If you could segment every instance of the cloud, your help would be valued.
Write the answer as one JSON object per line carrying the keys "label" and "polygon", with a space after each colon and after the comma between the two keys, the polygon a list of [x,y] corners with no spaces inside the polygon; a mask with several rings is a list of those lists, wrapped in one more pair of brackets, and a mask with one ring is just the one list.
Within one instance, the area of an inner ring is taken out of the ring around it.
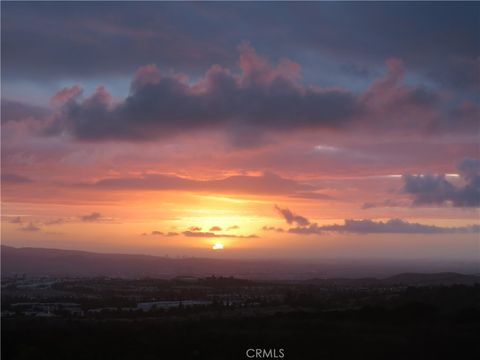
{"label": "cloud", "polygon": [[211,238],[258,238],[258,236],[254,234],[250,235],[243,235],[223,234],[218,234],[211,232],[186,231],[185,230],[182,234],[187,237]]}
{"label": "cloud", "polygon": [[75,85],[71,87],[66,87],[56,93],[50,100],[50,102],[51,106],[56,107],[61,106],[67,103],[68,101],[72,101],[83,92],[83,90],[80,86],[76,85]]}
{"label": "cloud", "polygon": [[366,209],[382,207],[404,207],[409,205],[406,202],[389,199],[379,202],[366,202],[362,205],[362,209]]}
{"label": "cloud", "polygon": [[100,213],[93,212],[93,213],[85,215],[72,217],[67,217],[51,219],[51,220],[42,221],[41,224],[45,226],[59,225],[63,225],[78,222],[91,222],[107,220],[103,217],[102,217]]}
{"label": "cloud", "polygon": [[291,197],[305,199],[309,199],[316,200],[314,199],[325,200],[333,200],[334,198],[328,195],[322,193],[314,192],[298,192],[296,193],[291,195]]}
{"label": "cloud", "polygon": [[212,232],[208,232],[194,231],[188,230],[190,231],[186,231],[182,232],[183,235],[189,237],[199,237],[206,238],[213,237],[217,237],[219,236]]}
{"label": "cloud", "polygon": [[[188,228],[188,230],[182,232],[181,234],[187,237],[206,238],[257,238],[258,236],[254,234],[250,235],[220,234],[214,232],[219,231],[223,229],[218,226],[212,226],[208,232],[202,232],[202,227],[193,226]],[[161,231],[152,231],[150,235],[167,236],[171,237],[181,235],[176,232],[170,232],[166,233]],[[238,228],[238,226],[233,226],[234,229]],[[147,235],[147,233],[143,233],[142,235]]]}
{"label": "cloud", "polygon": [[93,212],[90,214],[84,215],[80,217],[81,220],[85,222],[96,222],[101,220],[102,216],[99,212]]}
{"label": "cloud", "polygon": [[75,220],[71,218],[58,218],[56,219],[50,220],[45,222],[44,225],[61,225],[72,222]]}
{"label": "cloud", "polygon": [[422,134],[427,135],[460,133],[465,134],[479,132],[478,122],[473,115],[479,111],[473,103],[466,106],[450,99],[438,90],[422,85],[412,85],[405,82],[406,73],[403,59],[397,58],[391,58],[386,61],[387,72],[383,76],[377,79],[363,92],[359,94],[359,102],[363,111],[352,124],[352,128],[360,131],[367,129],[374,132],[383,133],[410,134]]}
{"label": "cloud", "polygon": [[443,227],[432,225],[428,225],[417,223],[412,223],[398,218],[396,219],[391,219],[385,222],[369,220],[360,220],[346,219],[343,225],[330,225],[322,226],[321,229],[327,231],[345,232],[362,234],[377,233],[400,233],[407,234],[411,233],[424,234],[439,234],[460,233],[479,232],[480,227],[474,225],[461,227]]}
{"label": "cloud", "polygon": [[326,129],[342,131],[346,129],[369,129],[381,132],[401,131],[406,133],[463,132],[479,131],[474,116],[463,116],[464,111],[455,111],[455,106],[450,106],[447,114],[440,105],[445,101],[439,93],[426,87],[406,85],[403,61],[396,58],[388,59],[386,63],[387,70],[384,76],[377,79],[363,92],[357,93],[338,88],[324,88],[302,84],[300,78],[300,65],[287,59],[280,60],[276,65],[271,64],[244,41],[239,47],[239,73],[214,64],[197,82],[189,82],[187,76],[180,74],[165,75],[153,64],[146,65],[138,69],[131,83],[129,96],[122,101],[116,101],[103,86],[98,87],[93,94],[84,99],[77,95],[82,91],[76,86],[62,90],[53,97],[64,105],[45,129],[45,135],[68,132],[81,141],[97,141],[114,140],[143,141],[154,140],[197,131],[223,130],[227,132],[233,145],[240,147],[251,147],[261,144],[267,133],[297,130]]}
{"label": "cloud", "polygon": [[[388,3],[365,7],[358,3],[334,3],[312,2],[273,7],[268,3],[211,4],[150,2],[131,6],[127,3],[119,3],[114,9],[106,4],[87,4],[73,3],[68,6],[56,6],[52,4],[28,4],[7,2],[4,6],[5,20],[2,24],[4,37],[1,42],[5,50],[4,76],[38,81],[118,75],[125,76],[138,65],[158,58],[166,68],[174,64],[182,69],[194,71],[214,63],[230,66],[235,63],[234,46],[242,39],[255,39],[255,43],[271,55],[295,54],[296,58],[307,58],[316,65],[306,76],[320,76],[327,79],[345,74],[345,66],[361,69],[360,73],[347,77],[346,81],[363,79],[378,68],[385,59],[393,54],[401,54],[418,75],[458,91],[478,88],[478,68],[476,64],[478,57],[478,5],[473,2],[456,2],[450,6],[434,5],[420,7],[408,4],[402,7],[392,6]],[[225,31],[225,21],[236,31]],[[365,52],[365,43],[374,44]],[[63,36],[53,36],[52,29]],[[355,29],[355,36],[345,29]]]}
{"label": "cloud", "polygon": [[237,225],[234,225],[227,227],[226,231],[235,230],[241,228]]}
{"label": "cloud", "polygon": [[[206,36],[201,35],[208,26],[202,27],[202,31],[196,31],[194,23],[212,24],[212,19],[201,15],[193,5],[179,5],[196,19],[193,23],[182,15],[176,15],[180,7],[163,4],[138,4],[134,7],[121,5],[113,8],[100,4],[94,7],[72,5],[72,7],[40,6],[26,7],[21,4],[4,6],[3,10],[7,15],[8,21],[2,22],[2,32],[5,36],[2,40],[2,48],[9,50],[5,52],[5,68],[9,78],[29,79],[31,81],[56,81],[60,79],[83,78],[90,78],[94,76],[125,76],[131,73],[131,69],[152,59],[158,59],[166,66],[173,64],[190,69],[197,69],[213,62],[223,62],[229,58],[233,64],[235,57],[219,42],[214,40],[221,32],[217,25],[214,33]],[[37,59],[35,66],[31,61],[32,57]],[[36,40],[28,42],[32,37]]]}
{"label": "cloud", "polygon": [[175,176],[156,174],[149,174],[141,177],[123,178],[116,178],[102,179],[89,186],[92,186],[105,189],[128,189],[163,190],[170,190],[193,191],[223,193],[242,193],[264,195],[269,195],[278,194],[286,196],[313,190],[315,187],[292,180],[283,178],[275,174],[270,173],[266,173],[260,176],[250,176],[242,175],[232,176],[216,180],[194,180]]}
{"label": "cloud", "polygon": [[353,233],[360,234],[383,233],[414,234],[445,234],[468,233],[476,233],[480,231],[480,227],[475,225],[460,227],[443,227],[432,225],[426,225],[418,223],[412,223],[399,219],[391,219],[384,222],[365,219],[361,220],[345,219],[343,225],[334,224],[330,225],[319,226],[315,223],[302,227],[297,227],[288,229],[289,233],[304,235],[316,234],[318,235],[327,232]]}
{"label": "cloud", "polygon": [[262,229],[263,231],[267,231],[284,232],[285,230],[283,228],[270,226],[263,226]]}
{"label": "cloud", "polygon": [[142,233],[141,236],[145,236],[149,235],[154,236],[163,236],[170,237],[177,236],[180,234],[176,232],[166,232],[166,233],[161,231],[153,230],[155,231],[151,231],[150,234],[146,233]]}
{"label": "cloud", "polygon": [[480,160],[467,158],[462,161],[458,167],[461,176],[465,183],[465,186],[456,186],[447,180],[445,174],[435,175],[430,174],[420,175],[410,175],[408,174],[403,176],[404,184],[403,190],[413,198],[413,205],[435,205],[440,206],[449,204],[455,207],[480,207]]}
{"label": "cloud", "polygon": [[257,53],[248,43],[242,43],[239,47],[240,57],[239,61],[240,73],[236,73],[218,65],[213,65],[200,80],[194,83],[189,83],[184,75],[163,75],[153,64],[139,68],[131,83],[131,94],[121,102],[113,102],[112,98],[105,88],[100,87],[90,96],[82,100],[77,97],[72,97],[58,114],[56,122],[47,132],[51,133],[53,128],[59,131],[67,131],[80,140],[94,141],[107,140],[119,140],[140,141],[170,137],[176,134],[215,128],[231,128],[238,135],[238,128],[247,129],[252,127],[252,132],[247,132],[245,140],[264,129],[287,130],[295,128],[340,128],[359,110],[355,95],[345,90],[335,89],[325,89],[305,85],[300,82],[300,68],[298,64],[286,59],[282,60],[276,65],[271,64]]}
{"label": "cloud", "polygon": [[296,226],[298,227],[288,229],[288,232],[291,233],[295,234],[304,235],[317,234],[317,235],[322,233],[322,228],[317,225],[317,223],[310,223],[309,225],[305,226]]}
{"label": "cloud", "polygon": [[[319,226],[317,223],[313,223],[303,217],[301,222],[295,221],[294,218],[300,215],[295,215],[287,209],[280,212],[288,224],[295,224],[298,226],[288,229],[289,233],[302,235],[321,234],[325,232],[355,233],[360,234],[380,233],[425,234],[475,233],[480,232],[480,226],[474,225],[459,227],[444,227],[433,225],[428,225],[417,223],[412,223],[398,218],[389,220],[385,222],[381,221],[375,221],[368,219],[359,220],[349,219],[345,219],[343,225],[336,224]],[[264,226],[263,230],[276,230],[276,228]],[[276,207],[277,211],[280,208]]]}
{"label": "cloud", "polygon": [[7,222],[14,224],[22,224],[23,222],[21,218],[22,217],[15,217],[11,219]]}
{"label": "cloud", "polygon": [[12,173],[3,173],[2,171],[1,178],[1,182],[5,184],[20,184],[31,183],[32,181],[30,178],[20,175]]}
{"label": "cloud", "polygon": [[20,228],[20,230],[30,232],[37,232],[41,230],[42,229],[33,223],[31,222],[26,225]]}
{"label": "cloud", "polygon": [[282,215],[288,224],[295,224],[295,223],[300,226],[306,226],[310,224],[309,220],[302,216],[295,214],[288,209],[289,208],[282,209],[275,205],[275,209]]}
{"label": "cloud", "polygon": [[[129,96],[117,101],[104,86],[99,86],[91,95],[83,97],[81,87],[77,85],[60,90],[51,99],[53,106],[61,108],[44,124],[43,135],[71,134],[76,140],[93,142],[114,141],[129,141],[138,142],[169,138],[173,136],[200,131],[208,132],[219,130],[224,132],[232,145],[242,148],[262,145],[272,133],[301,130],[310,131],[317,129],[343,131],[373,130],[381,133],[400,131],[406,133],[464,133],[479,132],[475,115],[479,113],[478,107],[473,103],[454,101],[447,103],[444,95],[437,90],[418,85],[410,85],[405,82],[405,71],[403,61],[397,57],[386,60],[386,74],[372,82],[365,90],[356,92],[339,87],[324,87],[302,83],[300,65],[288,59],[281,59],[274,65],[258,54],[249,43],[243,41],[239,47],[239,70],[213,65],[197,81],[192,81],[184,74],[173,73],[163,74],[155,64],[144,65],[137,70],[131,82]],[[318,148],[319,152],[331,151],[337,148]],[[324,195],[312,193],[311,198],[320,198]]]}
{"label": "cloud", "polygon": [[1,98],[1,118],[2,124],[12,121],[17,121],[29,119],[45,120],[48,116],[52,114],[51,110],[45,107],[33,105],[18,101],[6,99]]}

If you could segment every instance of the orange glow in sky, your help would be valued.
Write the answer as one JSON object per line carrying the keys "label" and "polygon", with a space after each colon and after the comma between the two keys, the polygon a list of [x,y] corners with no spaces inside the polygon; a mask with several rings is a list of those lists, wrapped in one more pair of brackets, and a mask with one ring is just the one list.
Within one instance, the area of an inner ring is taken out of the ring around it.
{"label": "orange glow in sky", "polygon": [[[83,35],[78,25],[63,33],[69,40],[48,48],[58,40],[49,33],[37,39],[52,39],[38,48],[52,56],[29,61],[31,52],[3,64],[1,144],[2,158],[2,242],[6,245],[181,256],[211,256],[214,249],[216,257],[267,258],[381,257],[470,259],[479,257],[480,164],[478,142],[478,106],[473,88],[441,87],[449,75],[430,79],[437,70],[423,69],[416,61],[421,58],[428,64],[442,62],[445,71],[475,63],[476,59],[452,51],[429,60],[434,51],[417,55],[418,47],[399,53],[391,53],[391,43],[409,44],[403,40],[374,47],[380,53],[370,59],[364,49],[354,57],[359,45],[330,40],[325,43],[345,48],[321,50],[321,40],[304,41],[296,26],[285,26],[285,34],[299,37],[276,48],[277,36],[262,42],[243,25],[240,33],[216,31],[201,41],[196,41],[210,26],[197,33],[195,24],[180,18],[169,27],[131,32],[120,25],[98,27]],[[77,45],[80,49],[107,37],[115,41],[94,45],[92,51],[124,44],[137,44],[108,56],[67,57]],[[21,28],[6,21],[3,33],[13,37]],[[21,21],[30,25],[18,34],[22,40],[35,22]],[[345,31],[325,31],[324,36],[337,36]],[[13,56],[24,47],[11,46]],[[64,42],[71,45],[63,51],[57,50]],[[36,37],[47,25],[32,32]],[[104,35],[102,29],[119,29]],[[105,24],[118,17],[102,19]],[[179,36],[177,26],[186,28]],[[451,64],[448,59],[462,59]]]}

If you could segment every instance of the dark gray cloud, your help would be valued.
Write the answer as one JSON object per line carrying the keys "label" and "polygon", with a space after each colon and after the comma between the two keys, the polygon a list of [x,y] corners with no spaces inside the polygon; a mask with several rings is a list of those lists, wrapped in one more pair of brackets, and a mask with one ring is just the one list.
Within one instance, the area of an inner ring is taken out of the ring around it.
{"label": "dark gray cloud", "polygon": [[446,205],[451,205],[457,207],[476,207],[480,206],[480,160],[476,159],[465,159],[459,164],[458,168],[460,175],[465,182],[465,186],[457,186],[448,181],[444,174],[436,175],[429,174],[423,175],[404,175],[404,191],[412,196],[414,205],[435,205],[439,206]]}
{"label": "dark gray cloud", "polygon": [[81,216],[80,219],[85,222],[96,222],[101,220],[102,219],[102,215],[98,212],[92,212],[92,213],[85,215]]}
{"label": "dark gray cloud", "polygon": [[[441,93],[423,86],[412,86],[405,83],[404,61],[396,58],[389,59],[386,63],[387,70],[384,76],[375,80],[362,92],[354,92],[337,87],[325,88],[305,84],[301,81],[299,64],[283,58],[275,66],[259,55],[249,44],[244,42],[239,47],[239,71],[235,71],[213,64],[203,77],[194,82],[189,81],[185,75],[174,74],[164,75],[153,64],[140,67],[132,80],[130,95],[121,101],[115,101],[104,87],[99,87],[91,96],[83,98],[79,86],[63,89],[55,96],[66,100],[63,106],[44,128],[44,134],[53,135],[67,132],[82,141],[149,141],[197,131],[223,130],[233,146],[240,147],[254,147],[264,143],[270,133],[295,130],[325,129],[338,131],[368,129],[381,132],[468,133],[479,131],[475,115],[480,107],[473,102],[443,104]],[[322,193],[304,193],[297,196],[316,198],[326,198]],[[73,96],[65,97],[73,92]]]}
{"label": "dark gray cloud", "polygon": [[443,227],[432,225],[426,225],[418,223],[412,223],[399,219],[391,219],[385,222],[365,219],[361,220],[345,219],[342,225],[337,224],[331,225],[318,226],[317,223],[312,223],[308,226],[291,228],[287,232],[300,235],[321,234],[327,232],[353,233],[360,234],[390,233],[407,234],[446,234],[469,233],[475,233],[480,231],[480,226],[474,225],[459,227]]}
{"label": "dark gray cloud", "polygon": [[[320,226],[301,216],[293,214],[290,210],[276,207],[288,224],[295,224],[298,226],[288,229],[289,233],[301,235],[321,234],[325,232],[355,233],[360,234],[383,233],[418,234],[443,234],[466,233],[475,233],[480,232],[480,225],[474,225],[459,227],[444,227],[433,225],[428,225],[417,223],[412,223],[398,218],[385,221],[375,221],[368,219],[359,220],[349,219],[345,219],[342,225],[338,224],[326,225]],[[263,230],[276,230],[276,228],[272,227],[264,226]],[[300,222],[295,220],[301,218]]]}
{"label": "dark gray cloud", "polygon": [[[224,130],[233,147],[251,147],[258,146],[268,140],[268,133],[295,130],[327,129],[334,130],[369,128],[384,131],[395,131],[435,133],[449,133],[453,132],[470,133],[479,131],[475,115],[479,113],[479,106],[468,97],[458,93],[460,97],[447,103],[438,89],[420,85],[407,85],[404,80],[403,62],[397,54],[388,54],[386,76],[364,83],[363,92],[339,86],[322,87],[303,82],[299,63],[283,58],[276,64],[272,64],[265,58],[261,56],[247,42],[240,42],[238,68],[218,65],[218,61],[212,59],[204,76],[195,76],[195,81],[190,81],[186,75],[171,72],[162,74],[154,64],[140,66],[132,80],[129,95],[122,100],[114,99],[104,87],[100,87],[90,96],[82,97],[82,90],[78,84],[62,90],[53,97],[54,103],[63,103],[63,107],[48,122],[42,133],[49,135],[68,133],[80,141],[149,141],[197,131]],[[324,194],[307,193],[296,195],[309,198],[324,198]],[[121,28],[114,27],[115,31],[122,33]]]}
{"label": "dark gray cloud", "polygon": [[130,95],[121,103],[114,103],[106,90],[100,87],[94,94],[83,100],[74,98],[67,102],[52,124],[45,130],[48,134],[64,131],[71,133],[75,138],[85,141],[117,140],[142,141],[168,137],[178,134],[197,130],[226,129],[236,134],[233,142],[238,146],[249,146],[258,142],[259,138],[252,142],[252,137],[261,134],[261,130],[274,129],[278,131],[291,129],[312,128],[319,128],[339,129],[350,121],[352,116],[360,114],[362,105],[350,91],[335,89],[321,89],[303,85],[298,81],[299,66],[291,61],[283,60],[276,66],[270,65],[247,44],[241,44],[240,63],[242,72],[238,75],[216,65],[212,66],[205,76],[194,84],[188,83],[184,77],[172,75],[163,76],[154,66],[145,66],[139,69],[132,82]]}
{"label": "dark gray cloud", "polygon": [[284,218],[288,224],[296,224],[299,226],[303,227],[309,225],[310,223],[308,219],[300,215],[295,214],[287,208],[283,209],[275,205],[275,210],[281,214]]}
{"label": "dark gray cloud", "polygon": [[317,225],[317,223],[309,223],[308,225],[304,226],[299,226],[292,228],[288,229],[289,234],[290,233],[302,235],[319,234],[323,233],[322,232],[322,228]]}
{"label": "dark gray cloud", "polygon": [[[142,63],[160,62],[164,66],[171,67],[173,63],[184,71],[202,69],[213,63],[232,66],[235,62],[234,47],[242,40],[249,39],[270,56],[278,57],[294,53],[297,59],[310,58],[312,73],[326,82],[349,68],[356,69],[355,78],[367,76],[387,58],[397,56],[404,58],[420,75],[459,89],[478,88],[478,68],[473,64],[478,58],[478,2],[437,3],[387,3],[377,4],[320,2],[271,4],[267,3],[165,3],[159,2],[119,3],[114,6],[106,3],[37,3],[3,2],[2,7],[2,68],[3,76],[41,80],[76,76],[121,75],[129,74]],[[325,61],[331,66],[321,71]]]}
{"label": "dark gray cloud", "polygon": [[329,225],[321,226],[320,229],[324,231],[346,232],[362,234],[377,233],[400,233],[407,234],[411,233],[422,234],[439,234],[460,233],[479,232],[480,227],[475,225],[460,227],[443,227],[432,225],[428,225],[417,223],[412,223],[399,219],[391,219],[386,222],[369,220],[358,220],[346,219],[343,225]]}
{"label": "dark gray cloud", "polygon": [[197,70],[214,63],[234,63],[233,45],[226,46],[222,41],[216,40],[222,32],[218,29],[224,25],[213,23],[212,19],[195,10],[196,6],[186,4],[174,6],[142,3],[131,4],[119,3],[115,5],[97,3],[92,6],[73,2],[69,4],[59,3],[55,5],[32,3],[31,7],[24,4],[2,4],[2,71],[6,76],[37,81],[92,77],[97,76],[118,76],[130,74],[139,65],[156,61],[169,67],[175,64],[185,70]]}

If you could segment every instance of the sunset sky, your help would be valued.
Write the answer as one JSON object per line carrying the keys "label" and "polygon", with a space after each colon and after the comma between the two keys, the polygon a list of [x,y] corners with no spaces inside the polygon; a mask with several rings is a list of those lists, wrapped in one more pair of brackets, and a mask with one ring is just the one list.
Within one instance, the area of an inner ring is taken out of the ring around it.
{"label": "sunset sky", "polygon": [[2,243],[8,245],[178,256],[202,256],[228,258],[334,258],[479,259],[480,156],[479,137],[480,4],[476,3],[151,3],[66,3],[2,3]]}

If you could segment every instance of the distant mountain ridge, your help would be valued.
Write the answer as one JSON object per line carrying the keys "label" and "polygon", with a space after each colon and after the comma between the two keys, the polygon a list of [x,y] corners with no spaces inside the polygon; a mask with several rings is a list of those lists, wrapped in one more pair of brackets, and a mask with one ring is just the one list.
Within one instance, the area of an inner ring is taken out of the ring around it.
{"label": "distant mountain ridge", "polygon": [[476,275],[463,274],[452,272],[439,272],[437,273],[402,273],[384,278],[380,279],[376,278],[343,278],[321,279],[311,279],[304,281],[307,283],[317,285],[326,284],[324,285],[351,286],[363,286],[367,287],[376,286],[381,286],[385,287],[402,285],[407,286],[418,286],[459,285],[469,285],[480,284],[480,276]]}
{"label": "distant mountain ridge", "polygon": [[133,276],[163,276],[167,277],[179,275],[187,275],[193,273],[209,273],[218,271],[225,260],[196,258],[185,258],[179,259],[146,255],[116,254],[107,254],[76,250],[67,250],[40,248],[17,248],[1,245],[2,274],[22,273],[40,275],[98,276],[97,275],[128,277]]}
{"label": "distant mountain ridge", "polygon": [[447,285],[460,284],[471,285],[476,283],[480,283],[480,277],[475,275],[466,275],[457,273],[449,272],[444,272],[440,273],[428,274],[422,273],[423,274],[415,273],[404,273],[392,276],[383,280],[392,284],[424,285]]}
{"label": "distant mountain ridge", "polygon": [[171,278],[178,276],[233,276],[242,278],[274,280],[299,280],[313,283],[334,282],[343,285],[363,283],[367,286],[376,285],[404,284],[409,285],[469,284],[479,283],[479,276],[453,272],[445,272],[441,266],[420,268],[417,273],[404,272],[412,267],[410,263],[394,265],[389,261],[373,264],[366,262],[353,263],[345,260],[327,261],[247,260],[201,258],[171,258],[148,255],[108,254],[83,251],[40,248],[18,248],[1,245],[1,263],[2,277],[20,274],[43,276],[77,276],[150,277]]}

